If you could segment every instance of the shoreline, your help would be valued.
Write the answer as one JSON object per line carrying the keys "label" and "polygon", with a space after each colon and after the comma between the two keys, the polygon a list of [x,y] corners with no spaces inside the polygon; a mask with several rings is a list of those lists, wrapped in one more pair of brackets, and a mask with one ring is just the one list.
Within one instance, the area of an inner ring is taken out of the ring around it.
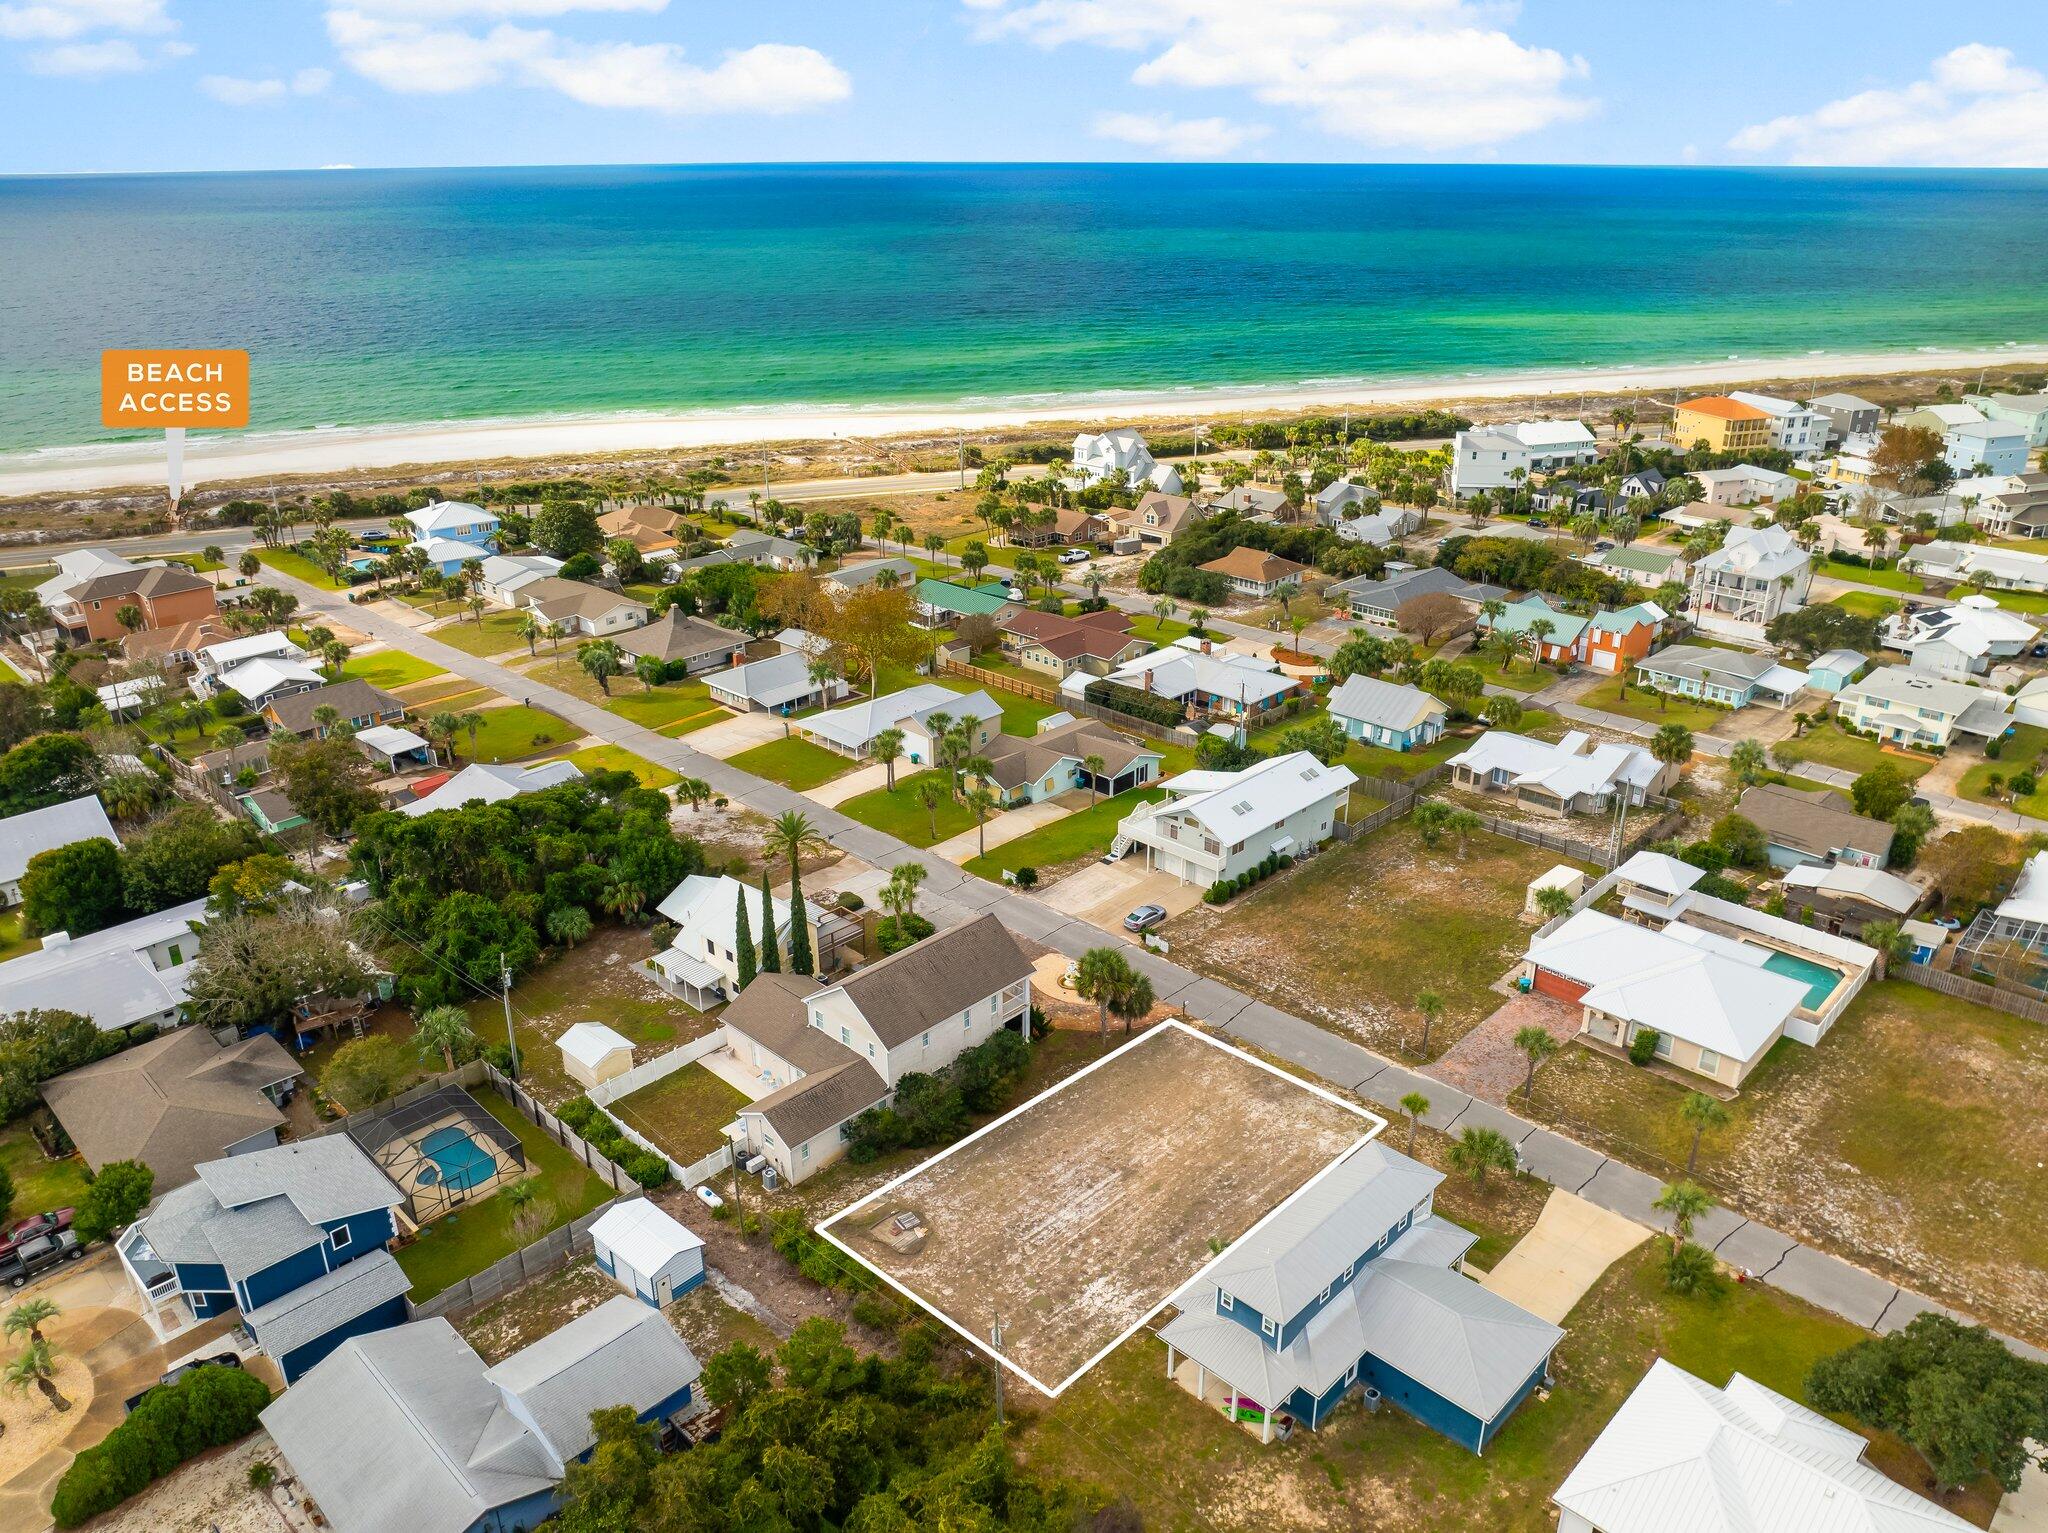
{"label": "shoreline", "polygon": [[[1185,422],[1194,417],[1552,399],[1586,393],[1637,393],[1763,382],[1877,376],[2048,363],[2048,344],[1882,353],[1811,352],[1788,358],[1730,358],[1712,362],[1537,370],[1395,381],[1130,391],[1044,402],[1044,395],[991,404],[782,407],[437,422],[190,438],[185,455],[186,484],[193,488],[318,475],[623,453],[651,453],[796,442],[842,442],[1021,428],[1053,424]],[[0,497],[104,492],[145,487],[162,476],[162,442],[146,440],[0,453]]]}

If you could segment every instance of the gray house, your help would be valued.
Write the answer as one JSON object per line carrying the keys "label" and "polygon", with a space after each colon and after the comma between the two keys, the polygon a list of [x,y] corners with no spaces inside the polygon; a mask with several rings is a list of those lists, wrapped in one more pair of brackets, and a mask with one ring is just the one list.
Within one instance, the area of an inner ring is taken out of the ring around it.
{"label": "gray house", "polygon": [[1465,603],[1475,614],[1482,603],[1491,599],[1505,600],[1509,594],[1504,588],[1466,580],[1447,569],[1431,567],[1393,575],[1381,580],[1364,575],[1332,585],[1327,594],[1340,594],[1348,600],[1353,618],[1387,628],[1397,628],[1396,612],[1403,603],[1422,595],[1447,594]]}

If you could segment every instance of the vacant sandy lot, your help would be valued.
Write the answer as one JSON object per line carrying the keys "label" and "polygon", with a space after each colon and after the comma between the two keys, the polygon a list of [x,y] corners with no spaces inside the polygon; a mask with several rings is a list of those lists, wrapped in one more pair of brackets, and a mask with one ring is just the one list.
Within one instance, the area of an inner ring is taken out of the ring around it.
{"label": "vacant sandy lot", "polygon": [[[1360,1114],[1182,1026],[1162,1025],[1024,1109],[827,1223],[826,1230],[961,1327],[983,1337],[1000,1316],[1006,1357],[1050,1391],[1190,1280],[1212,1255],[1212,1243],[1235,1240],[1363,1135],[1371,1125]],[[921,1249],[905,1256],[869,1233],[903,1211],[919,1215],[929,1231]]]}

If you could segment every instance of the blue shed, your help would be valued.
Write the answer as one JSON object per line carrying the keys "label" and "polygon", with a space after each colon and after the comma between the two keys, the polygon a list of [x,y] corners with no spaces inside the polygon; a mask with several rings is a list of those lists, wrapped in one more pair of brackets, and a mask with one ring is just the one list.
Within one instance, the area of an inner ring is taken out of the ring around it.
{"label": "blue shed", "polygon": [[1853,680],[1868,665],[1868,656],[1851,649],[1842,648],[1829,651],[1817,657],[1808,668],[1809,684],[1816,689],[1831,694],[1838,693]]}

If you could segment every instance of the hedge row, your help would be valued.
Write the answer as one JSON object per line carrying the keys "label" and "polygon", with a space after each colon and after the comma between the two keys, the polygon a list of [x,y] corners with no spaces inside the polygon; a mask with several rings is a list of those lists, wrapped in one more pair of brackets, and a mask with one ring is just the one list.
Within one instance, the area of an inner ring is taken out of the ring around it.
{"label": "hedge row", "polygon": [[240,1368],[200,1367],[178,1383],[152,1389],[125,1421],[115,1426],[100,1443],[81,1452],[59,1480],[50,1512],[58,1527],[72,1528],[121,1503],[196,1455],[241,1438],[257,1428],[260,1413],[271,1400],[270,1387]]}
{"label": "hedge row", "polygon": [[1204,903],[1218,905],[1287,867],[1292,865],[1293,858],[1279,853],[1270,853],[1260,863],[1240,875],[1213,883],[1203,894]]}
{"label": "hedge row", "polygon": [[1098,680],[1088,685],[1083,696],[1090,703],[1167,727],[1179,726],[1185,721],[1184,707],[1176,701],[1106,680]]}
{"label": "hedge row", "polygon": [[606,1113],[586,1096],[578,1096],[556,1109],[557,1117],[646,1189],[659,1188],[672,1179],[667,1158],[632,1143]]}

